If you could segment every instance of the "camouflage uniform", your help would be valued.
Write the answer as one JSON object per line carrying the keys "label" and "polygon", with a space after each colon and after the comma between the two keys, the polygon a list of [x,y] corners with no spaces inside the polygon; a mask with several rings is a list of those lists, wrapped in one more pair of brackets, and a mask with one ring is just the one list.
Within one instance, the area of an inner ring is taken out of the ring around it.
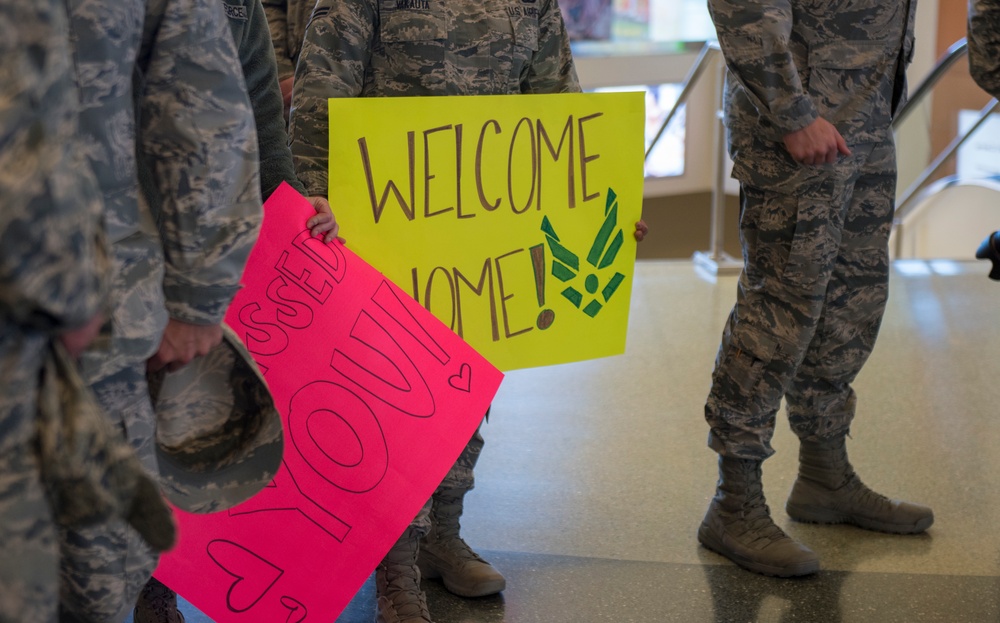
{"label": "camouflage uniform", "polygon": [[263,0],[264,11],[267,19],[275,52],[277,64],[279,81],[294,76],[296,64],[301,50],[306,28],[317,0]]}
{"label": "camouflage uniform", "polygon": [[969,55],[970,72],[977,83],[994,97],[1000,97],[1000,3],[996,0],[969,0],[968,9],[968,34],[967,38]]}
{"label": "camouflage uniform", "polygon": [[[88,154],[105,198],[107,227],[113,250],[114,272],[111,331],[81,359],[84,376],[149,470],[156,472],[155,418],[146,383],[146,360],[157,351],[168,316],[195,325],[219,324],[238,286],[242,270],[261,221],[257,144],[252,114],[228,25],[219,2],[204,0],[148,0],[144,1],[68,0],[76,65],[83,104],[81,127],[89,138]],[[63,536],[62,596],[65,620],[122,621],[156,565],[158,558],[137,540],[135,532],[118,521],[94,530],[67,531]],[[138,189],[137,158],[151,169],[155,185],[147,196]]]}
{"label": "camouflage uniform", "polygon": [[[297,173],[311,195],[328,195],[327,99],[331,97],[353,97],[479,95],[576,92],[580,90],[561,13],[555,0],[541,0],[530,5],[519,0],[492,2],[425,0],[388,1],[368,0],[319,0],[308,28],[297,67],[290,124],[291,146]],[[525,8],[538,9],[530,16]]]}
{"label": "camouflage uniform", "polygon": [[[309,22],[295,72],[290,123],[291,148],[297,175],[311,195],[328,196],[328,98],[414,96],[479,95],[580,92],[565,26],[556,0],[483,2],[476,0],[318,0]],[[436,492],[401,539],[417,534],[433,540],[447,513],[450,536],[461,542],[457,533],[463,495],[474,486],[473,470],[484,442],[478,429]],[[445,575],[445,586],[464,597],[475,595],[453,589]],[[410,564],[401,557],[392,564]],[[384,588],[377,582],[380,596]]]}
{"label": "camouflage uniform", "polygon": [[[891,120],[905,96],[905,65],[912,59],[915,0],[863,0],[846,5],[809,0],[787,0],[776,3],[709,0],[709,6],[729,70],[725,94],[725,114],[734,177],[741,182],[741,236],[745,265],[739,283],[737,300],[722,337],[705,412],[710,427],[709,446],[724,456],[761,460],[773,454],[770,442],[780,401],[785,396],[791,427],[801,439],[814,440],[846,435],[854,415],[855,395],[850,385],[873,349],[887,297],[889,256],[887,242],[893,214],[896,172]],[[785,135],[807,127],[820,116],[834,125],[853,153],[832,164],[809,166],[794,161],[781,141]]]}
{"label": "camouflage uniform", "polygon": [[99,312],[107,275],[100,225],[100,203],[92,175],[76,146],[78,105],[69,53],[65,5],[53,0],[0,0],[0,145],[0,336],[0,622],[11,623],[56,621],[58,597],[58,549],[54,513],[42,483],[37,422],[39,381],[47,348],[58,332],[82,326]]}

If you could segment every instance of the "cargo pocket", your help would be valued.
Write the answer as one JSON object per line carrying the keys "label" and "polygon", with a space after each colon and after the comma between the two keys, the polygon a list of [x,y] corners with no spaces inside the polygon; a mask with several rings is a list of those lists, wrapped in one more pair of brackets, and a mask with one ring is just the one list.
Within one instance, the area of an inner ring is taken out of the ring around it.
{"label": "cargo pocket", "polygon": [[777,342],[760,332],[756,332],[752,335],[734,335],[724,353],[721,361],[714,374],[715,391],[720,398],[734,406],[741,405],[745,406],[756,396],[758,387],[765,372],[778,350]]}
{"label": "cargo pocket", "polygon": [[515,15],[509,17],[499,30],[504,33],[504,37],[495,43],[491,54],[495,62],[500,64],[496,67],[497,77],[506,81],[506,92],[516,93],[520,91],[520,85],[534,56],[538,50],[538,21],[536,16]]}
{"label": "cargo pocket", "polygon": [[891,122],[889,104],[877,95],[889,63],[896,63],[897,57],[891,54],[893,44],[882,41],[837,41],[818,45],[809,50],[808,64],[810,69],[808,80],[808,91],[817,105],[819,114],[839,128],[849,144],[853,140],[852,132],[866,128],[886,128]]}
{"label": "cargo pocket", "polygon": [[794,230],[790,243],[788,257],[781,274],[781,281],[796,290],[804,297],[823,296],[840,249],[849,193],[848,189],[853,187],[852,177],[863,150],[859,148],[853,155],[837,166],[837,172],[821,184],[804,189],[790,200],[796,201]]}
{"label": "cargo pocket", "polygon": [[422,65],[432,65],[436,67],[445,60],[446,47],[445,43],[448,39],[449,17],[445,12],[434,9],[425,11],[403,10],[395,10],[387,11],[383,9],[379,33],[382,44],[388,49],[396,48],[401,50],[399,54],[387,54],[386,57],[403,59],[410,66],[393,69],[404,76]]}

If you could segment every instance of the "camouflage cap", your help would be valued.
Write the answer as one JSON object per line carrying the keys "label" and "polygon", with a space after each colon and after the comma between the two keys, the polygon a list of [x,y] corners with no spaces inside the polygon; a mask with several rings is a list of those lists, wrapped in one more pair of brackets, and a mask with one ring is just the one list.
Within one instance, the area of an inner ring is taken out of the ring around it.
{"label": "camouflage cap", "polygon": [[47,351],[41,373],[36,423],[38,430],[37,447],[40,458],[40,473],[52,506],[54,519],[62,528],[77,529],[101,524],[115,518],[127,521],[155,551],[166,551],[174,545],[177,535],[171,511],[163,500],[156,483],[146,472],[132,448],[120,433],[116,432],[91,391],[78,374],[75,363],[60,344],[53,342]]}
{"label": "camouflage cap", "polygon": [[175,371],[150,373],[148,377],[150,392],[157,418],[156,452],[164,495],[177,507],[187,512],[204,513],[226,510],[251,498],[271,481],[281,466],[283,449],[283,429],[280,415],[260,371],[238,336],[223,324],[223,341],[206,355]]}

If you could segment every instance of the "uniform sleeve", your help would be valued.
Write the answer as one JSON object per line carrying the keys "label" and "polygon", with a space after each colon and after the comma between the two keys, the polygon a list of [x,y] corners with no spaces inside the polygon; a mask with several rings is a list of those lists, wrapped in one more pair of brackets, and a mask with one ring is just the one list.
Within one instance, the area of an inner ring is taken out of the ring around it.
{"label": "uniform sleeve", "polygon": [[165,260],[164,291],[168,311],[173,318],[196,324],[219,323],[238,288],[245,262],[256,239],[262,217],[258,169],[258,148],[253,116],[232,37],[220,3],[195,0],[169,0],[161,23],[144,37],[146,44],[140,58],[145,68],[145,85],[139,101],[140,135],[138,148],[151,167],[158,193],[162,196],[156,216]]}
{"label": "uniform sleeve", "polygon": [[805,92],[789,48],[789,43],[792,27],[792,8],[789,0],[766,2],[762,0],[708,0],[708,7],[717,32],[719,43],[731,74],[742,86],[764,123],[776,128],[784,135],[805,128],[819,117],[813,101]]}
{"label": "uniform sleeve", "polygon": [[242,41],[237,41],[239,55],[256,125],[260,158],[260,178],[262,199],[266,200],[282,182],[286,182],[302,194],[306,190],[295,176],[284,123],[282,99],[278,82],[276,62],[267,23],[260,0],[250,0],[248,4],[249,14]]}
{"label": "uniform sleeve", "polygon": [[968,46],[970,73],[979,86],[995,97],[1000,97],[1000,0],[969,0],[968,34],[967,38]]}
{"label": "uniform sleeve", "polygon": [[328,121],[328,99],[338,97],[356,97],[361,94],[377,21],[377,8],[373,0],[318,0],[306,32],[295,75],[290,118],[290,142],[296,174],[304,184],[309,195],[326,197],[328,193],[329,126]]}
{"label": "uniform sleeve", "polygon": [[67,20],[64,5],[55,1],[7,3],[0,19],[0,143],[0,291],[0,326],[8,322],[52,333],[82,325],[101,309],[109,279],[108,251],[102,225],[103,206],[93,174],[84,157],[77,129],[79,102],[68,43]]}
{"label": "uniform sleeve", "polygon": [[278,79],[283,80],[293,75],[295,68],[291,60],[289,40],[288,15],[288,0],[263,0],[263,7],[267,21],[278,69]]}
{"label": "uniform sleeve", "polygon": [[538,52],[534,56],[521,87],[522,93],[532,93],[545,94],[581,91],[571,51],[568,33],[557,0],[546,0],[541,7],[539,17]]}

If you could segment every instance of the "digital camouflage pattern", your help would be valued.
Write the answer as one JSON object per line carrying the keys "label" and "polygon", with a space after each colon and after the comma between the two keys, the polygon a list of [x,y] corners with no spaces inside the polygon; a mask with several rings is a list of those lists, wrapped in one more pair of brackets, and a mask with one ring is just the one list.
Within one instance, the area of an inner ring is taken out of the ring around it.
{"label": "digital camouflage pattern", "polygon": [[[154,353],[168,316],[196,324],[219,323],[238,285],[242,269],[261,222],[256,139],[250,106],[241,74],[233,74],[236,52],[220,5],[199,0],[157,0],[111,3],[100,0],[68,0],[83,105],[81,127],[88,137],[89,157],[106,199],[106,219],[116,267],[112,344],[102,352],[91,352],[84,360],[90,379],[113,373],[130,362],[143,361]],[[149,199],[138,191],[136,153],[150,165],[156,185]]]}
{"label": "digital camouflage pattern", "polygon": [[99,310],[107,284],[108,263],[101,214],[103,206],[92,174],[84,159],[78,134],[79,105],[68,48],[65,10],[60,2],[41,1],[1,0],[0,47],[5,59],[0,65],[3,147],[0,151],[0,189],[3,193],[3,208],[0,212],[0,319],[8,330],[17,325],[46,334],[83,325]]}
{"label": "digital camouflage pattern", "polygon": [[263,5],[270,31],[276,57],[279,81],[294,76],[296,63],[301,50],[306,28],[317,0],[263,0]]}
{"label": "digital camouflage pattern", "polygon": [[[889,262],[888,241],[894,205],[896,169],[891,119],[906,97],[905,69],[912,56],[915,0],[863,0],[846,5],[812,0],[788,0],[776,3],[708,0],[729,71],[725,94],[725,116],[734,176],[741,182],[741,236],[745,266],[738,285],[737,300],[724,331],[705,411],[710,428],[709,445],[722,455],[761,460],[773,454],[770,443],[781,398],[786,398],[790,424],[800,439],[827,439],[848,433],[857,401],[851,384],[873,348],[887,298]],[[792,158],[781,140],[786,134],[804,128],[821,116],[834,125],[853,153],[830,165],[802,165]]]}
{"label": "digital camouflage pattern", "polygon": [[101,205],[93,176],[82,157],[77,136],[78,101],[70,57],[65,5],[55,0],[0,0],[0,177],[0,427],[0,623],[49,622],[57,621],[58,593],[58,554],[56,514],[43,482],[39,449],[39,381],[54,338],[61,331],[82,326],[100,311],[107,284],[107,260],[100,221]]}
{"label": "digital camouflage pattern", "polygon": [[309,195],[328,196],[328,97],[479,95],[576,92],[580,90],[567,35],[556,0],[484,2],[473,0],[424,0],[416,1],[376,0],[319,0],[308,26],[296,71],[290,120],[291,147],[298,177],[303,181]]}
{"label": "digital camouflage pattern", "polygon": [[[87,138],[88,156],[105,198],[105,213],[114,262],[111,332],[82,358],[84,377],[150,472],[155,472],[155,419],[145,378],[146,361],[157,349],[168,317],[195,324],[220,323],[235,292],[262,218],[254,122],[232,37],[221,4],[213,0],[148,0],[142,1],[68,0],[71,33],[82,101],[81,129]],[[122,621],[155,566],[158,558],[123,521],[110,521],[104,526],[63,532],[62,597],[65,617],[93,621]],[[154,187],[138,190],[137,169],[140,157],[152,173]]]}
{"label": "digital camouflage pattern", "polygon": [[[730,134],[730,149],[739,166],[735,177],[754,179],[754,168],[747,165],[762,156],[766,184],[776,177],[796,185],[801,172],[789,170],[770,154],[769,142],[780,142],[786,134],[804,128],[820,116],[836,126],[848,144],[881,142],[891,137],[891,116],[901,103],[905,93],[905,67],[912,58],[916,1],[903,0],[832,3],[815,0],[784,0],[780,2],[709,0],[708,4],[728,68],[725,106],[726,124]],[[753,136],[766,139],[760,146],[750,142]]]}
{"label": "digital camouflage pattern", "polygon": [[[158,562],[158,553],[143,540],[138,532],[121,519],[112,519],[99,524],[63,527],[60,532],[60,620],[114,622],[122,621],[131,610],[142,586],[147,582]],[[149,473],[155,474],[154,445],[154,416],[146,390],[144,372],[137,364],[90,385],[100,405],[111,418],[115,429],[123,433]]]}
{"label": "digital camouflage pattern", "polygon": [[980,86],[994,97],[1000,97],[1000,0],[969,0],[968,9],[968,30],[967,37],[970,71],[973,78]]}

